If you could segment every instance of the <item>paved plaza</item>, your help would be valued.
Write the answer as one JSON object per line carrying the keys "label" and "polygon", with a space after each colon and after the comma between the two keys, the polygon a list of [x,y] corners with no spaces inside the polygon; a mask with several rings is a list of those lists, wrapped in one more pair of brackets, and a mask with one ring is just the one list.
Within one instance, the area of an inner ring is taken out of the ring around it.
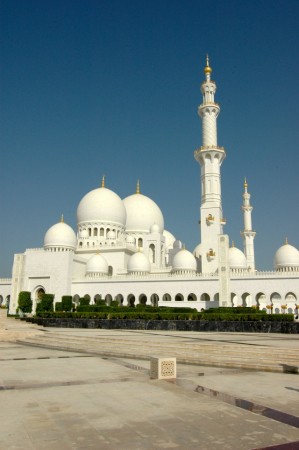
{"label": "paved plaza", "polygon": [[[177,379],[172,381],[151,380],[149,376],[149,359],[127,358],[98,354],[88,354],[88,352],[31,346],[22,337],[34,336],[37,340],[47,333],[62,333],[82,339],[87,335],[100,343],[101,335],[125,340],[132,336],[137,340],[144,332],[113,330],[60,330],[42,329],[36,326],[5,318],[2,310],[0,315],[0,449],[37,449],[81,449],[203,449],[258,449],[274,446],[290,450],[299,448],[299,375],[295,373],[279,373],[235,368],[211,367],[198,364],[177,364]],[[269,352],[275,353],[278,348],[299,349],[297,335],[273,335],[268,338]],[[205,333],[184,333],[180,334],[176,332],[174,336],[178,346],[180,340],[186,344],[186,338],[209,339],[216,344],[233,339],[231,334]],[[148,331],[145,338],[150,341],[169,339],[172,333]],[[251,335],[249,346],[258,345],[261,339],[265,345],[267,336]],[[234,342],[239,345],[249,337],[237,334]]]}

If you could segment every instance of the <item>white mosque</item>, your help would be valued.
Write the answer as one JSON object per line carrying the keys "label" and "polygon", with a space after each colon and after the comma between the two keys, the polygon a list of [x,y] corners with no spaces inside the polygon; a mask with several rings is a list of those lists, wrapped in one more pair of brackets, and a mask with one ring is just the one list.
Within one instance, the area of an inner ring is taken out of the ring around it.
{"label": "white mosque", "polygon": [[200,221],[201,241],[191,253],[170,232],[164,229],[163,215],[158,205],[151,199],[141,193],[139,183],[134,194],[122,200],[117,194],[105,186],[104,177],[101,186],[86,194],[79,203],[77,210],[77,233],[62,220],[48,229],[45,235],[43,247],[31,249],[15,255],[11,279],[0,279],[0,302],[9,302],[9,313],[16,313],[19,291],[31,291],[34,310],[43,292],[55,294],[55,301],[60,302],[63,295],[72,295],[75,303],[82,297],[89,297],[92,303],[101,298],[107,301],[116,300],[123,305],[143,304],[165,306],[190,306],[199,310],[219,306],[248,306],[257,305],[261,308],[278,313],[285,312],[298,313],[299,304],[299,251],[287,242],[278,249],[274,258],[274,272],[257,271],[255,265],[254,244],[255,232],[252,228],[252,208],[246,180],[244,184],[243,203],[244,229],[241,233],[244,245],[243,251],[229,244],[229,237],[222,232],[225,222],[222,211],[220,168],[226,156],[225,149],[217,144],[217,120],[220,110],[219,104],[214,102],[216,83],[211,80],[212,69],[207,58],[204,81],[201,86],[203,98],[202,103],[197,109],[202,122],[202,146],[193,153],[201,168],[201,214]]}

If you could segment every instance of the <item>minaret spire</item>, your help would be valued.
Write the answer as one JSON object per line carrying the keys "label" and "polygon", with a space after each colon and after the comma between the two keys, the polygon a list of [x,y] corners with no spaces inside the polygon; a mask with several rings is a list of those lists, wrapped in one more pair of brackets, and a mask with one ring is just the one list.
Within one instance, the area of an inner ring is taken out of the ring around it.
{"label": "minaret spire", "polygon": [[136,186],[136,194],[140,194],[140,182],[138,178]]}
{"label": "minaret spire", "polygon": [[204,72],[206,76],[206,81],[210,81],[210,77],[212,72],[212,69],[209,64],[209,57],[207,53],[206,58],[206,65],[204,69]]}
{"label": "minaret spire", "polygon": [[244,184],[243,203],[242,207],[244,220],[244,230],[240,233],[243,239],[244,247],[244,252],[246,257],[248,269],[255,270],[255,265],[254,244],[254,240],[256,232],[252,230],[252,213],[253,207],[251,206],[250,199],[251,195],[248,191],[248,184],[246,178],[245,179]]}
{"label": "minaret spire", "polygon": [[200,222],[201,232],[201,239],[202,255],[201,265],[203,273],[212,273],[217,271],[218,267],[218,237],[223,234],[223,227],[224,221],[222,213],[221,188],[221,179],[220,168],[222,163],[226,156],[224,148],[218,146],[217,139],[217,118],[220,112],[220,107],[218,103],[215,103],[216,83],[211,80],[212,69],[210,65],[209,55],[207,55],[204,69],[205,79],[201,85],[202,102],[198,108],[198,114],[202,121],[202,146],[194,152],[195,159],[198,161],[201,167],[201,218]]}
{"label": "minaret spire", "polygon": [[102,176],[101,187],[104,188],[105,186],[105,175]]}

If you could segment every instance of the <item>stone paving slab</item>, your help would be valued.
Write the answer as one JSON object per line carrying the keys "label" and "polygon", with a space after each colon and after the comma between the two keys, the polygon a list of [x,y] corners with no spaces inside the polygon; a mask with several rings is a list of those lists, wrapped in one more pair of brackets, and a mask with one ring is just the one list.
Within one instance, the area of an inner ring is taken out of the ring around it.
{"label": "stone paving slab", "polygon": [[274,355],[279,349],[299,349],[299,335],[284,335],[240,333],[201,333],[183,332],[62,329],[42,328],[4,317],[0,310],[0,450],[15,449],[21,450],[116,449],[128,450],[143,449],[233,449],[240,450],[266,448],[273,445],[289,444],[289,449],[299,448],[299,428],[237,407],[215,398],[196,392],[198,386],[267,407],[299,417],[299,376],[294,374],[255,372],[239,369],[228,369],[195,365],[179,364],[177,380],[172,382],[149,380],[149,361],[145,360],[106,357],[78,352],[19,345],[16,341],[31,334],[42,336],[49,333],[58,339],[61,334],[76,339],[100,339],[121,339],[133,343],[145,338],[149,342],[174,342],[179,347],[189,343],[224,345],[237,345],[241,349],[266,347]]}
{"label": "stone paving slab", "polygon": [[[234,370],[182,365],[178,365],[178,377],[176,382],[150,380],[148,374],[149,362],[134,359],[130,360],[102,358],[94,356],[81,358],[78,354],[38,348],[19,346],[14,343],[1,342],[0,347],[1,358],[0,365],[0,421],[2,431],[0,435],[0,449],[36,450],[45,449],[65,450],[72,449],[120,449],[124,450],[145,449],[234,449],[241,450],[265,447],[276,444],[299,441],[299,429],[264,417],[194,392],[194,386],[198,384],[218,388],[253,400],[258,399],[283,410],[295,412],[299,394],[296,390],[286,390],[286,386],[299,390],[299,376],[287,374],[265,374]],[[14,386],[14,389],[5,390],[5,386]],[[20,357],[28,358],[21,361]]]}

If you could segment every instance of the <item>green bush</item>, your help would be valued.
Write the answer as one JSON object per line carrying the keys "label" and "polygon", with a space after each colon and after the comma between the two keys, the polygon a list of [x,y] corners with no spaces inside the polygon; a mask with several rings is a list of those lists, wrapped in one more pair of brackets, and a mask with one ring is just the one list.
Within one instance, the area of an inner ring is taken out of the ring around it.
{"label": "green bush", "polygon": [[67,312],[72,311],[73,306],[72,297],[73,296],[69,296],[65,295],[66,296],[62,296],[62,302],[61,300],[62,306],[62,310]]}
{"label": "green bush", "polygon": [[62,304],[62,302],[56,302],[55,305],[55,312],[62,311],[63,311]]}
{"label": "green bush", "polygon": [[106,304],[105,300],[101,299],[97,299],[96,301],[96,305],[99,306],[106,306]]}
{"label": "green bush", "polygon": [[41,301],[37,304],[36,311],[37,315],[39,313],[50,311],[51,313],[53,310],[54,295],[52,294],[46,294],[46,293],[41,295]]}
{"label": "green bush", "polygon": [[90,302],[90,299],[88,298],[83,297],[79,299],[79,305],[82,306],[88,306]]}
{"label": "green bush", "polygon": [[31,313],[32,311],[32,306],[31,293],[27,291],[22,291],[19,293],[18,300],[18,305],[19,309],[21,309],[23,313]]}

